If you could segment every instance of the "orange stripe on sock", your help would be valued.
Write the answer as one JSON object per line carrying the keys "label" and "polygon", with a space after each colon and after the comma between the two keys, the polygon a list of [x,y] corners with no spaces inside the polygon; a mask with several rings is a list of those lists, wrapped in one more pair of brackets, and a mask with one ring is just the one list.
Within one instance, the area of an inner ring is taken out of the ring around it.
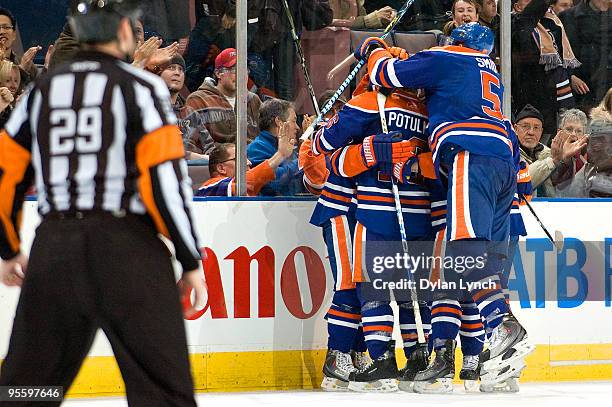
{"label": "orange stripe on sock", "polygon": [[360,314],[356,314],[340,311],[331,308],[328,310],[328,314],[340,317],[359,321],[361,319],[361,315]]}
{"label": "orange stripe on sock", "polygon": [[390,332],[394,331],[392,326],[380,325],[369,325],[363,327],[363,331],[365,332],[380,331]]}
{"label": "orange stripe on sock", "polygon": [[463,315],[462,314],[461,310],[455,308],[449,307],[437,307],[432,310],[432,315],[444,312],[446,313],[450,313],[455,314],[459,316]]}

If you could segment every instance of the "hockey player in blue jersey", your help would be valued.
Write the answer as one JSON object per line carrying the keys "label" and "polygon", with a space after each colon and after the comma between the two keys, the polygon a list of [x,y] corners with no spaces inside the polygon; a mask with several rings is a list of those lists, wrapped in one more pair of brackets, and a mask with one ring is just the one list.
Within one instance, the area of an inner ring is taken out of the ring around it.
{"label": "hockey player in blue jersey", "polygon": [[[506,259],[502,270],[500,274],[500,282],[509,306],[509,289],[508,284],[514,256],[518,248],[518,244],[520,236],[527,236],[526,228],[520,210],[521,206],[526,205],[526,201],[531,199],[533,191],[528,164],[524,161],[520,161],[517,176],[517,181],[516,192],[514,196],[510,218],[510,234],[508,248],[508,255]],[[519,360],[507,369],[499,370],[482,375],[480,389],[483,392],[519,392],[519,384],[518,380],[522,371],[526,366],[524,360]]]}
{"label": "hockey player in blue jersey", "polygon": [[[395,391],[398,387],[396,380],[400,375],[400,385],[411,383],[417,371],[423,369],[427,363],[427,354],[417,350],[417,337],[414,312],[409,301],[398,299],[400,330],[402,336],[405,354],[408,360],[406,367],[398,372],[394,355],[392,336],[394,316],[388,298],[374,298],[364,295],[365,283],[373,277],[369,266],[373,248],[381,247],[400,240],[400,235],[391,186],[392,172],[398,177],[402,211],[410,240],[432,240],[433,234],[432,223],[444,227],[440,222],[446,217],[445,196],[432,193],[431,186],[407,181],[406,175],[411,173],[412,166],[406,164],[419,160],[423,171],[431,178],[435,177],[430,154],[428,161],[425,154],[414,157],[418,149],[427,150],[426,132],[427,113],[422,102],[413,91],[395,90],[381,101],[377,91],[369,90],[350,100],[340,112],[324,127],[317,132],[313,140],[313,152],[331,154],[331,171],[348,179],[354,179],[357,186],[357,207],[355,215],[357,220],[353,241],[353,270],[361,305],[363,330],[372,362],[368,368],[351,375],[349,389],[357,391]],[[419,309],[425,333],[429,331],[429,308],[423,304]],[[381,108],[384,113],[391,134],[381,134]],[[390,171],[395,164],[396,171]]]}
{"label": "hockey player in blue jersey", "polygon": [[[323,368],[323,377],[321,388],[327,391],[347,391],[350,374],[365,367],[369,361],[361,323],[361,308],[352,274],[352,237],[355,228],[356,186],[354,179],[339,176],[330,171],[329,156],[314,155],[311,148],[312,139],[304,140],[300,148],[298,161],[299,169],[303,171],[304,185],[312,194],[320,196],[311,217],[310,223],[321,228],[334,281],[332,303],[326,315],[328,338],[328,348]],[[330,118],[336,112],[332,112],[326,119]],[[325,105],[326,100],[319,104]]]}
{"label": "hockey player in blue jersey", "polygon": [[[494,35],[489,29],[473,22],[457,27],[451,34],[454,45],[434,48],[420,52],[404,61],[393,58],[379,38],[367,38],[360,48],[361,57],[367,58],[370,77],[374,84],[388,88],[395,87],[424,88],[429,114],[429,143],[437,173],[448,175],[447,255],[457,258],[461,257],[486,258],[485,266],[481,268],[474,267],[463,274],[463,278],[469,282],[487,282],[472,289],[469,293],[477,304],[481,315],[485,319],[490,342],[489,348],[480,355],[481,371],[485,372],[502,369],[529,352],[526,331],[508,312],[497,274],[501,269],[509,233],[509,215],[515,188],[515,180],[518,164],[513,157],[514,148],[508,123],[504,121],[502,110],[503,87],[493,61],[488,55],[493,47]],[[448,323],[447,332],[439,337],[450,338],[434,344],[436,358],[426,371],[420,373],[416,379],[424,388],[435,382],[447,381],[454,361],[454,342],[459,326]]]}

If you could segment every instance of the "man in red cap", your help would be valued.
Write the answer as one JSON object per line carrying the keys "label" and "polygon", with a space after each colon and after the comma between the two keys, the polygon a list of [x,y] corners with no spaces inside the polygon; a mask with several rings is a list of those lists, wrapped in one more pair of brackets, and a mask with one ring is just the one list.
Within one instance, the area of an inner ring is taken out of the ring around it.
{"label": "man in red cap", "polygon": [[[188,118],[192,124],[198,128],[200,132],[208,131],[214,140],[219,143],[235,142],[236,124],[235,106],[236,102],[236,50],[232,48],[226,48],[216,57],[214,74],[216,78],[216,84],[212,85],[205,80],[200,87],[187,98],[186,109],[190,111]],[[259,132],[258,120],[261,101],[256,94],[249,92],[247,105],[248,131],[247,138],[252,139],[256,137]],[[200,137],[195,136],[198,140],[191,140],[193,145],[198,146]],[[203,151],[192,150],[202,155]]]}

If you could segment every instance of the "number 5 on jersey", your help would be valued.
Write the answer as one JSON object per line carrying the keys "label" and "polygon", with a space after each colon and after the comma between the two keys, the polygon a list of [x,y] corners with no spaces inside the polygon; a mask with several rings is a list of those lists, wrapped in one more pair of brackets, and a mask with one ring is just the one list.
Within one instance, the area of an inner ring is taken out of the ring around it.
{"label": "number 5 on jersey", "polygon": [[491,107],[483,104],[482,109],[485,114],[491,117],[493,117],[499,120],[503,120],[503,115],[501,109],[501,100],[499,95],[494,91],[493,86],[497,88],[497,92],[501,94],[501,89],[500,81],[498,77],[486,71],[480,70],[481,80],[482,98],[487,102],[493,106]]}

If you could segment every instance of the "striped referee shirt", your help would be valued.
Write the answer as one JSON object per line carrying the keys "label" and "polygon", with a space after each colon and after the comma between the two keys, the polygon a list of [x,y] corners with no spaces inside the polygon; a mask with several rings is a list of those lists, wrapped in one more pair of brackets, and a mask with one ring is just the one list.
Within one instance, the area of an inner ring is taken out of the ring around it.
{"label": "striped referee shirt", "polygon": [[107,54],[89,51],[80,53],[75,60],[40,79],[21,99],[0,135],[0,257],[9,259],[20,253],[19,220],[25,192],[34,180],[38,194],[38,210],[43,217],[49,213],[98,210],[119,213],[123,212],[151,216],[159,232],[173,241],[178,259],[186,271],[197,268],[199,245],[191,214],[192,189],[187,173],[182,141],[166,85],[159,77],[131,66]]}

